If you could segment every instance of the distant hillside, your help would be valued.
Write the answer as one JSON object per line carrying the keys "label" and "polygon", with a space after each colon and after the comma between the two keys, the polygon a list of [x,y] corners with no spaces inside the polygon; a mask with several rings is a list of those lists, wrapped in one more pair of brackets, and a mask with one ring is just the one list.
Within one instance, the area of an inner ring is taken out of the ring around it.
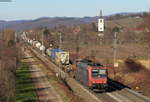
{"label": "distant hillside", "polygon": [[[13,29],[16,30],[23,30],[35,28],[39,28],[46,27],[50,28],[55,27],[60,25],[71,26],[81,24],[85,24],[95,22],[96,22],[98,18],[97,16],[95,17],[85,17],[81,18],[73,17],[44,17],[33,20],[24,20],[8,21],[0,21],[0,29],[7,28]],[[137,13],[119,13],[103,17],[106,19],[112,20],[122,18],[129,17],[140,16],[144,14],[146,12],[141,12]]]}
{"label": "distant hillside", "polygon": [[65,17],[56,17],[52,18],[48,17],[42,17],[44,18],[40,18],[33,20],[28,20],[24,21],[26,20],[9,21],[0,21],[0,29],[7,28],[18,30],[30,29],[35,28],[47,27],[50,28],[55,27],[60,25],[71,26],[80,24],[84,24],[89,23],[93,21],[91,17],[89,18],[85,17],[87,18],[81,18]]}

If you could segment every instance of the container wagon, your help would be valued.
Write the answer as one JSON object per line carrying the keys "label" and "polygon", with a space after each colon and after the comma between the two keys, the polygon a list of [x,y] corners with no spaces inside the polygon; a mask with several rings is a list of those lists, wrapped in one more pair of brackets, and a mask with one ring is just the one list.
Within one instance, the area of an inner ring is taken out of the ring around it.
{"label": "container wagon", "polygon": [[69,52],[64,51],[60,49],[55,49],[57,48],[53,49],[49,49],[46,51],[51,60],[53,60],[55,63],[65,65],[69,64]]}

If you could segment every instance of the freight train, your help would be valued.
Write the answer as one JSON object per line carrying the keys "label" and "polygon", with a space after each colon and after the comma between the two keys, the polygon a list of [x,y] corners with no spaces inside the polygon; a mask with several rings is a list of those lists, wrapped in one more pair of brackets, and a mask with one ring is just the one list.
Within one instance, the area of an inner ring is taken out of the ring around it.
{"label": "freight train", "polygon": [[55,48],[48,48],[46,49],[39,41],[35,41],[30,39],[26,37],[23,37],[23,41],[29,44],[39,51],[44,52],[50,59],[52,61],[56,64],[60,66],[59,67],[63,68],[63,70],[69,73],[71,72],[72,76],[81,83],[86,86],[90,88],[91,89],[107,90],[108,84],[107,71],[107,67],[105,67],[102,65],[98,63],[96,63],[90,60],[85,59],[79,60],[74,61],[74,63],[70,63],[69,54],[69,52],[67,52],[61,49]]}

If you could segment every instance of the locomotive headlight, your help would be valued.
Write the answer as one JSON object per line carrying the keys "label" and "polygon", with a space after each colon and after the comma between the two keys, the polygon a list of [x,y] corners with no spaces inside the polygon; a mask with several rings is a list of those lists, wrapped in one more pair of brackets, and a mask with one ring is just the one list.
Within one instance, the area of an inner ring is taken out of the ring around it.
{"label": "locomotive headlight", "polygon": [[105,81],[102,82],[105,83],[106,83],[106,79]]}

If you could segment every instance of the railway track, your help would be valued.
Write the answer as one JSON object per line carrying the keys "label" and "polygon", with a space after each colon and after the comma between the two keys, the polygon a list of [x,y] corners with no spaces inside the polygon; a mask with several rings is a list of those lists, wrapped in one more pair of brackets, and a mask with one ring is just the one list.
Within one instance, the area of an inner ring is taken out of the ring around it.
{"label": "railway track", "polygon": [[126,86],[121,84],[122,83],[115,82],[111,80],[109,80],[109,87],[107,91],[106,92],[102,92],[96,91],[94,92],[90,90],[87,88],[88,90],[96,96],[103,102],[150,102],[150,98],[147,97],[139,93],[132,90]]}
{"label": "railway track", "polygon": [[[23,53],[25,54],[24,55],[26,59],[24,59],[24,63],[25,62],[30,65],[30,68],[29,68],[31,75],[32,80],[34,84],[37,96],[37,101],[40,102],[63,102],[63,101],[60,96],[49,82],[45,74],[41,69],[41,66],[39,65],[43,64],[41,62],[37,60],[38,59],[34,57],[27,51]],[[52,76],[52,72],[50,70],[50,72]]]}
{"label": "railway track", "polygon": [[150,98],[147,97],[137,92],[132,90],[128,87],[122,84],[117,82],[110,79],[109,80],[109,87],[107,91],[103,93],[99,92],[95,93],[94,94],[102,100],[104,101],[102,102],[150,102]]}
{"label": "railway track", "polygon": [[[112,80],[109,80],[109,87],[107,91],[108,92],[97,92],[99,91],[94,92],[90,90],[87,88],[84,89],[84,93],[85,92],[90,96],[88,97],[88,96],[84,95],[86,93],[81,94],[80,92],[76,92],[76,94],[80,94],[78,96],[86,99],[87,102],[146,102],[150,102],[150,98],[149,98],[138,93],[130,89],[126,86],[125,86],[120,83],[118,83]],[[46,62],[48,67],[48,63],[51,63],[50,60],[40,54],[36,51],[31,48],[30,49],[36,56],[39,59],[44,63],[46,64]],[[72,80],[74,79],[69,78],[69,75],[64,72],[60,69],[59,70],[60,71],[59,74],[61,75],[62,79],[67,79],[66,81],[70,80],[71,83],[73,82]],[[80,85],[74,89],[75,86],[71,86],[72,84],[69,83],[70,88],[73,88],[73,91],[76,91],[79,87],[83,87],[82,88],[84,87]],[[56,66],[52,69],[49,70],[53,70],[56,74],[57,71],[59,71],[54,68],[58,66],[54,65]],[[90,97],[92,97],[93,100],[94,101],[91,101],[90,98],[88,98]],[[80,82],[76,82],[74,83],[78,83]]]}

